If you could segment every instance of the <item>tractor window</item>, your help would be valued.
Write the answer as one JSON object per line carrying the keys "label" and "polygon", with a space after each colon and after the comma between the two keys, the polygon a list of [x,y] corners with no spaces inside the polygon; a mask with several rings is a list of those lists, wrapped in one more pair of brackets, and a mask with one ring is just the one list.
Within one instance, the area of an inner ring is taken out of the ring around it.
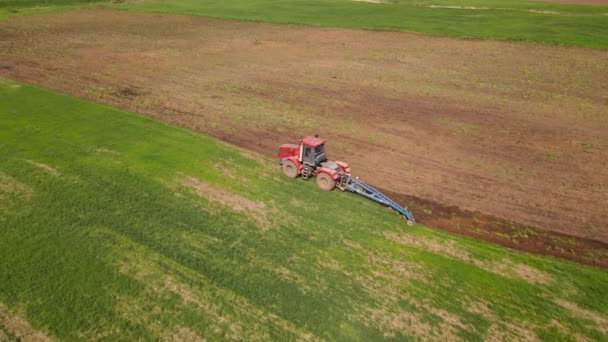
{"label": "tractor window", "polygon": [[315,155],[318,155],[324,152],[324,145],[320,145],[315,148]]}
{"label": "tractor window", "polygon": [[308,146],[305,146],[304,151],[304,156],[305,158],[310,157],[310,155],[312,148]]}

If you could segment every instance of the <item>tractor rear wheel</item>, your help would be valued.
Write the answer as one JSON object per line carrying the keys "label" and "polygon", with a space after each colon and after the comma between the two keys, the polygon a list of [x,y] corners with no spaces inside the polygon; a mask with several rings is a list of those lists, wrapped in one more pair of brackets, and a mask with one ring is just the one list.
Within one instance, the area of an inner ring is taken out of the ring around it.
{"label": "tractor rear wheel", "polygon": [[331,190],[335,187],[336,183],[328,174],[324,173],[321,173],[317,175],[317,177],[316,182],[319,188],[326,191],[330,191]]}
{"label": "tractor rear wheel", "polygon": [[298,170],[296,165],[293,161],[289,160],[285,160],[287,161],[284,161],[281,167],[283,172],[287,177],[292,178],[296,178],[298,175]]}

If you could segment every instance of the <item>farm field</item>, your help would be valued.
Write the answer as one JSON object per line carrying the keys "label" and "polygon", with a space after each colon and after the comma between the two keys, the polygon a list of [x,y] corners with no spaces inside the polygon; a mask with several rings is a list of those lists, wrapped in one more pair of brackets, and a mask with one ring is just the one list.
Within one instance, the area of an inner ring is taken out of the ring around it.
{"label": "farm field", "polygon": [[[503,219],[588,240],[608,242],[608,164],[608,93],[598,90],[607,88],[608,50],[520,43],[455,39],[396,32],[380,32],[231,21],[179,15],[152,14],[99,9],[88,9],[31,16],[19,16],[0,21],[0,76],[33,83],[77,96],[135,111],[202,132],[267,155],[273,155],[279,143],[290,142],[305,134],[318,133],[329,139],[331,157],[349,161],[356,175],[395,194],[414,195],[400,200],[415,207],[421,217],[428,217],[427,225],[441,226],[441,220],[433,220],[434,202],[491,215],[487,222]],[[475,236],[480,228],[474,217],[451,230]],[[502,241],[518,247],[509,234]],[[450,217],[460,212],[441,207]],[[489,240],[502,236],[490,233]]]}
{"label": "farm field", "polygon": [[585,6],[542,2],[499,0],[462,0],[458,1],[448,0],[377,0],[373,1],[327,0],[264,0],[200,1],[192,0],[178,1],[146,0],[144,1],[129,1],[111,6],[130,10],[192,14],[211,17],[250,20],[278,23],[293,23],[322,26],[400,30],[451,36],[536,41],[552,43],[598,47],[608,47],[608,26],[605,19],[608,12],[608,0],[590,0],[603,6]]}
{"label": "farm field", "polygon": [[0,255],[0,339],[43,340],[237,340],[300,339],[311,340],[373,340],[381,338],[561,340],[601,340],[606,338],[608,275],[606,270],[548,257],[527,254],[418,225],[412,228],[396,215],[374,203],[342,192],[319,192],[314,183],[280,177],[275,161],[186,129],[83,100],[7,80],[0,80]]}
{"label": "farm field", "polygon": [[142,1],[128,1],[110,5],[113,7],[141,11],[165,12],[200,15],[212,17],[280,23],[293,23],[322,26],[398,30],[452,36],[549,42],[550,43],[608,48],[608,25],[606,25],[606,15],[608,11],[608,0],[572,0],[571,3],[591,3],[604,6],[587,6],[542,2],[502,0],[380,0],[362,1],[340,0],[249,0],[214,1],[183,0],[177,1],[146,0]]}
{"label": "farm field", "polygon": [[608,0],[560,0],[538,1],[486,0],[357,0],[233,0],[229,1],[207,0],[178,0],[174,1],[158,0],[128,0],[112,1],[90,0],[0,0],[0,18],[17,14],[27,14],[76,7],[99,6],[150,12],[190,14],[211,17],[279,23],[294,23],[307,25],[419,32],[437,35],[529,41],[603,48],[608,48],[608,26],[605,19],[608,12]]}
{"label": "farm field", "polygon": [[[509,0],[175,0],[0,0],[0,341],[106,340],[111,341],[319,340],[370,341],[381,340],[608,341],[608,77],[608,0],[513,1]],[[314,181],[284,178],[275,157],[278,145],[317,133],[327,140],[329,158],[347,161],[356,175],[412,210],[418,224],[411,228],[394,212],[351,193],[319,191]]]}

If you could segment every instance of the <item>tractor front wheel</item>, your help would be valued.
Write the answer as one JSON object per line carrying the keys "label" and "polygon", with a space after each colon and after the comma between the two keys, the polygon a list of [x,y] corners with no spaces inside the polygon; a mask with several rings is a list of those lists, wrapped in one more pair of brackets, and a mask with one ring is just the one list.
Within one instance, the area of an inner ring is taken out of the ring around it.
{"label": "tractor front wheel", "polygon": [[321,173],[317,175],[316,182],[319,188],[326,191],[330,191],[331,190],[335,187],[336,183],[328,174],[324,173]]}
{"label": "tractor front wheel", "polygon": [[283,172],[287,177],[292,178],[296,178],[298,175],[298,170],[296,165],[293,161],[289,160],[287,160],[283,162],[282,167],[281,167]]}

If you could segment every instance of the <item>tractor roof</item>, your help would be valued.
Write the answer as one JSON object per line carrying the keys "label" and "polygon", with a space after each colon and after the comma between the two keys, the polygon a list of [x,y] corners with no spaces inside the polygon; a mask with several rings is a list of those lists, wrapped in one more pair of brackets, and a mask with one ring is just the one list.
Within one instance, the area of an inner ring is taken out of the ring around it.
{"label": "tractor roof", "polygon": [[325,141],[324,139],[312,136],[307,136],[302,139],[303,144],[312,147],[316,147],[325,143]]}

